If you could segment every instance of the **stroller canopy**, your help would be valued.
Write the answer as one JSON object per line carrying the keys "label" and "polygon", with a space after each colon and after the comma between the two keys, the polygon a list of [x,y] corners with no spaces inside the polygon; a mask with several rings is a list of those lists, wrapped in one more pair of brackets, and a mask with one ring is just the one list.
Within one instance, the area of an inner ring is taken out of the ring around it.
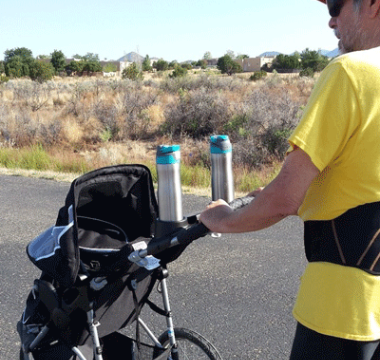
{"label": "stroller canopy", "polygon": [[158,216],[158,207],[154,192],[151,174],[148,168],[142,165],[119,165],[99,169],[83,175],[72,182],[65,204],[59,211],[58,217],[55,225],[48,229],[29,244],[27,248],[28,256],[37,267],[65,287],[69,287],[74,284],[80,267],[80,248],[103,252],[119,251],[127,242],[132,241],[139,237],[152,237],[154,233],[154,227],[155,221]]}

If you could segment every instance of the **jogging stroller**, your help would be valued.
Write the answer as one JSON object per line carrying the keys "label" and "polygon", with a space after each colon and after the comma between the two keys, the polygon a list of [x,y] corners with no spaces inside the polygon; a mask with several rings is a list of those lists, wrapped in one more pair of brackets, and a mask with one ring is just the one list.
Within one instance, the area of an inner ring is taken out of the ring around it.
{"label": "jogging stroller", "polygon": [[[159,215],[150,170],[142,165],[118,165],[95,170],[76,179],[72,183],[64,205],[59,211],[56,224],[34,239],[27,247],[27,253],[30,259],[42,272],[40,278],[35,280],[26,302],[26,307],[17,326],[21,341],[20,359],[49,360],[53,359],[62,360],[106,360],[119,359],[148,360],[178,359],[178,353],[171,348],[178,348],[171,338],[185,339],[195,345],[207,359],[222,359],[215,348],[199,334],[185,329],[173,329],[168,299],[164,300],[165,309],[161,309],[148,299],[157,280],[162,282],[163,296],[167,296],[165,279],[167,275],[166,264],[176,259],[186,246],[182,245],[146,262],[138,259],[134,262],[127,260],[131,253],[154,241],[155,223]],[[145,303],[167,319],[168,330],[157,339],[138,315]],[[148,355],[141,350],[139,331],[141,326],[155,343],[149,347]],[[133,322],[137,324],[136,338],[132,339],[118,331],[128,326]],[[195,354],[194,359],[203,357]]]}

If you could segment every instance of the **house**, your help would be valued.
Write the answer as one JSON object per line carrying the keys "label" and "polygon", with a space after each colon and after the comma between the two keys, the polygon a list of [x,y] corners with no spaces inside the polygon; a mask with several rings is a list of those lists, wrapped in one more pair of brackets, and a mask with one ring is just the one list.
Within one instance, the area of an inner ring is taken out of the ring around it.
{"label": "house", "polygon": [[271,65],[276,56],[260,56],[254,58],[236,59],[235,62],[236,62],[242,66],[243,70],[243,72],[253,72],[260,71],[262,67],[266,64]]}
{"label": "house", "polygon": [[212,59],[208,59],[207,62],[207,66],[216,66],[219,59],[218,58],[214,58]]}
{"label": "house", "polygon": [[122,71],[130,65],[132,64],[132,62],[124,61],[100,61],[100,63],[103,68],[108,64],[112,64],[116,66],[116,72],[119,76],[122,72]]}

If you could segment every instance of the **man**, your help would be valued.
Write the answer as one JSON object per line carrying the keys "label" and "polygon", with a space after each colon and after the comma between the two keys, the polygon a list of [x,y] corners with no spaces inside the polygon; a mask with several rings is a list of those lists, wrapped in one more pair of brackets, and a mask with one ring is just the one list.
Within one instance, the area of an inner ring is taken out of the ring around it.
{"label": "man", "polygon": [[289,139],[290,147],[286,160],[277,178],[266,187],[252,192],[256,199],[247,207],[235,212],[221,199],[213,203],[201,214],[200,220],[213,232],[230,233],[253,231],[268,227],[290,215],[299,215],[305,222],[305,249],[309,263],[302,278],[298,296],[293,312],[298,323],[290,360],[356,359],[365,360],[380,359],[380,152],[380,0],[326,0],[331,17],[329,24],[339,40],[339,47],[342,55],[332,61],[321,74],[314,89],[299,125]]}

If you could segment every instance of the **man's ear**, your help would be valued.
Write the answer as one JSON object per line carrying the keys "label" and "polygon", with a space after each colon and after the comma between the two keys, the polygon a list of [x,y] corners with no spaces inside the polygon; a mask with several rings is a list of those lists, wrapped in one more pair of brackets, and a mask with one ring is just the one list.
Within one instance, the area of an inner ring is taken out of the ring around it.
{"label": "man's ear", "polygon": [[380,0],[371,0],[370,2],[370,6],[369,13],[371,18],[374,18],[378,16],[380,12]]}

